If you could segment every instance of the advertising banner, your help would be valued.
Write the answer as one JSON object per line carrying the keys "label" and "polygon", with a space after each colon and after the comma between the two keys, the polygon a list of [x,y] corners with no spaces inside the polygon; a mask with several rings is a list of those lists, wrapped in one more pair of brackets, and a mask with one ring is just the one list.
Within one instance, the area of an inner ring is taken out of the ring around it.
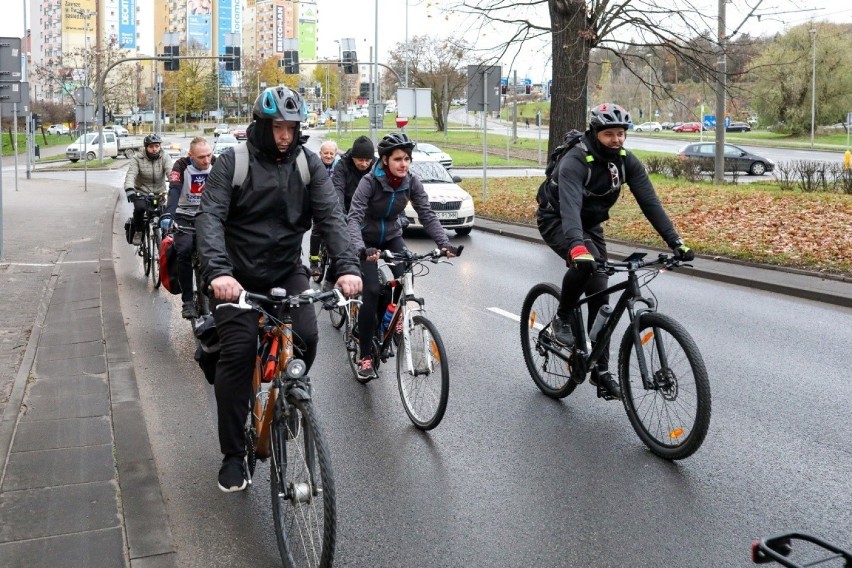
{"label": "advertising banner", "polygon": [[118,42],[121,47],[127,49],[136,49],[136,19],[135,15],[136,11],[136,0],[119,0],[119,27]]}
{"label": "advertising banner", "polygon": [[[62,32],[63,44],[67,41],[67,46],[63,45],[63,50],[67,52],[75,48],[85,48],[86,28],[93,44],[96,31],[96,0],[76,0],[72,2],[62,2]],[[92,14],[87,16],[84,14]]]}
{"label": "advertising banner", "polygon": [[275,5],[275,49],[276,53],[284,53],[284,41],[285,37],[284,26],[284,5]]}
{"label": "advertising banner", "polygon": [[315,2],[299,1],[298,26],[298,49],[301,60],[315,60],[317,57],[316,49],[317,43],[317,7]]}
{"label": "advertising banner", "polygon": [[187,7],[187,26],[188,32],[187,36],[190,49],[210,50],[211,46],[211,31],[212,13],[211,0],[188,0]]}
{"label": "advertising banner", "polygon": [[[218,10],[218,22],[217,37],[218,55],[225,55],[225,49],[228,45],[228,38],[227,34],[239,32],[237,19],[239,14],[239,5],[235,5],[234,0],[217,0]],[[233,71],[220,71],[220,85],[225,86],[232,86],[233,82]]]}

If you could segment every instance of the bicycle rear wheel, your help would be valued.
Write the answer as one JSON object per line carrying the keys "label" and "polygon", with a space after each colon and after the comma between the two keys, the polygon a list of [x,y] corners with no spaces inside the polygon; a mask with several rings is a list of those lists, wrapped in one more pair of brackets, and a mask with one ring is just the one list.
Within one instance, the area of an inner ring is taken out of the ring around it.
{"label": "bicycle rear wheel", "polygon": [[272,426],[271,495],[276,536],[280,555],[285,567],[320,567],[331,566],[334,557],[336,536],[336,505],[333,475],[321,428],[312,403],[308,400],[301,400],[294,396],[287,396],[287,405],[290,413],[296,413],[289,419],[284,414],[285,403],[277,405],[275,418]]}
{"label": "bicycle rear wheel", "polygon": [[416,315],[411,318],[407,336],[402,333],[396,355],[399,392],[406,412],[414,425],[423,430],[434,429],[441,421],[447,408],[449,389],[449,375],[447,354],[444,345],[435,325],[424,316]]}
{"label": "bicycle rear wheel", "polygon": [[328,251],[324,242],[320,244],[319,255],[319,259],[318,263],[319,269],[319,274],[312,277],[315,283],[322,283],[326,271],[329,264],[329,260]]}
{"label": "bicycle rear wheel", "polygon": [[570,365],[553,352],[562,348],[552,340],[550,324],[557,311],[561,290],[551,283],[541,283],[534,286],[528,293],[523,303],[520,318],[520,331],[521,345],[526,365],[531,377],[538,388],[547,396],[558,399],[571,395],[577,384],[571,379]]}
{"label": "bicycle rear wheel", "polygon": [[658,313],[642,313],[640,322],[638,342],[653,384],[652,389],[646,389],[643,383],[632,328],[628,328],[622,340],[619,353],[619,371],[624,408],[636,433],[652,452],[663,458],[673,460],[687,458],[701,446],[708,430],[711,413],[711,399],[708,375],[701,355],[696,345],[686,330],[672,318]]}
{"label": "bicycle rear wheel", "polygon": [[151,278],[155,289],[159,288],[161,282],[159,262],[160,252],[162,241],[161,231],[159,227],[155,226],[149,226],[151,247]]}

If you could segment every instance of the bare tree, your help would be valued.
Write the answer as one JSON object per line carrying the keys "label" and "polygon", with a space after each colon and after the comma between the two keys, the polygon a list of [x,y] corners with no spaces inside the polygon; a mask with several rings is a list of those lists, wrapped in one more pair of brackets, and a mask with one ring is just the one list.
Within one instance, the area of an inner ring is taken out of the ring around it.
{"label": "bare tree", "polygon": [[[664,81],[662,61],[671,60],[673,69],[689,69],[697,81],[712,84],[718,45],[712,39],[716,15],[703,12],[690,0],[460,0],[448,10],[475,20],[481,38],[500,37],[480,51],[480,55],[493,61],[516,58],[523,44],[550,41],[553,74],[549,147],[554,148],[569,129],[585,127],[588,117],[591,55],[595,49],[614,65],[618,64],[638,83],[654,89],[658,97],[675,95],[670,85]],[[649,66],[649,57],[657,64]]]}
{"label": "bare tree", "polygon": [[[388,64],[400,77],[404,77],[406,64],[408,62],[409,88],[431,88],[432,115],[440,132],[446,130],[446,111],[449,101],[462,95],[466,85],[466,76],[461,67],[469,47],[462,40],[450,38],[442,39],[425,36],[418,36],[411,39],[408,44],[398,43],[389,55]],[[385,74],[385,90],[391,92],[402,86],[391,74]]]}

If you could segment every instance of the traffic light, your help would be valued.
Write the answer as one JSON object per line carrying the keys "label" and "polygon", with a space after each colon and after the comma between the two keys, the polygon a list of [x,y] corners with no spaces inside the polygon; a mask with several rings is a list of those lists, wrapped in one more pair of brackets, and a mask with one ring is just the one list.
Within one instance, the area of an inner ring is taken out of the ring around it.
{"label": "traffic light", "polygon": [[[180,67],[180,59],[169,59],[164,62],[164,70],[169,71],[178,71]],[[168,45],[164,47],[164,56],[169,57],[176,57],[180,55],[178,45]]]}
{"label": "traffic light", "polygon": [[299,74],[299,64],[298,51],[294,50],[286,50],[283,54],[283,59],[279,62],[279,66],[284,68],[284,74]]}
{"label": "traffic light", "polygon": [[343,51],[342,54],[343,70],[345,74],[358,74],[358,70],[357,55],[356,51],[352,50],[350,51]]}
{"label": "traffic light", "polygon": [[241,70],[241,59],[240,61],[241,48],[237,46],[225,46],[225,57],[223,58],[225,63],[225,70],[230,71],[237,71]]}
{"label": "traffic light", "polygon": [[501,82],[501,95],[503,95],[507,94],[507,84],[502,84]]}
{"label": "traffic light", "polygon": [[38,130],[42,128],[42,123],[40,115],[36,113],[32,113],[32,126],[34,130]]}
{"label": "traffic light", "polygon": [[525,94],[527,94],[527,95],[531,94],[531,86],[530,84],[526,84],[525,87]]}
{"label": "traffic light", "polygon": [[315,97],[319,98],[322,97],[322,89],[320,85],[317,85],[314,90],[314,93]]}

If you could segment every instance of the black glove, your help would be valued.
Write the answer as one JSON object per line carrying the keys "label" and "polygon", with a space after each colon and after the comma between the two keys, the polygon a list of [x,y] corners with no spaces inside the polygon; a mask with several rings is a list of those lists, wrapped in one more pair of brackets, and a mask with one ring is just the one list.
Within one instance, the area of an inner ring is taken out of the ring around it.
{"label": "black glove", "polygon": [[361,259],[366,259],[367,257],[374,256],[378,251],[377,249],[373,247],[368,247],[370,248],[363,248],[360,255]]}
{"label": "black glove", "polygon": [[128,202],[132,203],[135,199],[137,195],[136,191],[133,189],[127,189],[125,190],[126,194],[126,197]]}
{"label": "black glove", "polygon": [[463,247],[463,245],[458,247],[457,247],[450,245],[446,245],[446,246],[442,248],[448,252],[447,256],[457,257],[460,253],[460,251]]}
{"label": "black glove", "polygon": [[693,250],[685,244],[682,240],[679,239],[670,245],[673,251],[676,259],[683,261],[691,261],[695,259],[695,254]]}

